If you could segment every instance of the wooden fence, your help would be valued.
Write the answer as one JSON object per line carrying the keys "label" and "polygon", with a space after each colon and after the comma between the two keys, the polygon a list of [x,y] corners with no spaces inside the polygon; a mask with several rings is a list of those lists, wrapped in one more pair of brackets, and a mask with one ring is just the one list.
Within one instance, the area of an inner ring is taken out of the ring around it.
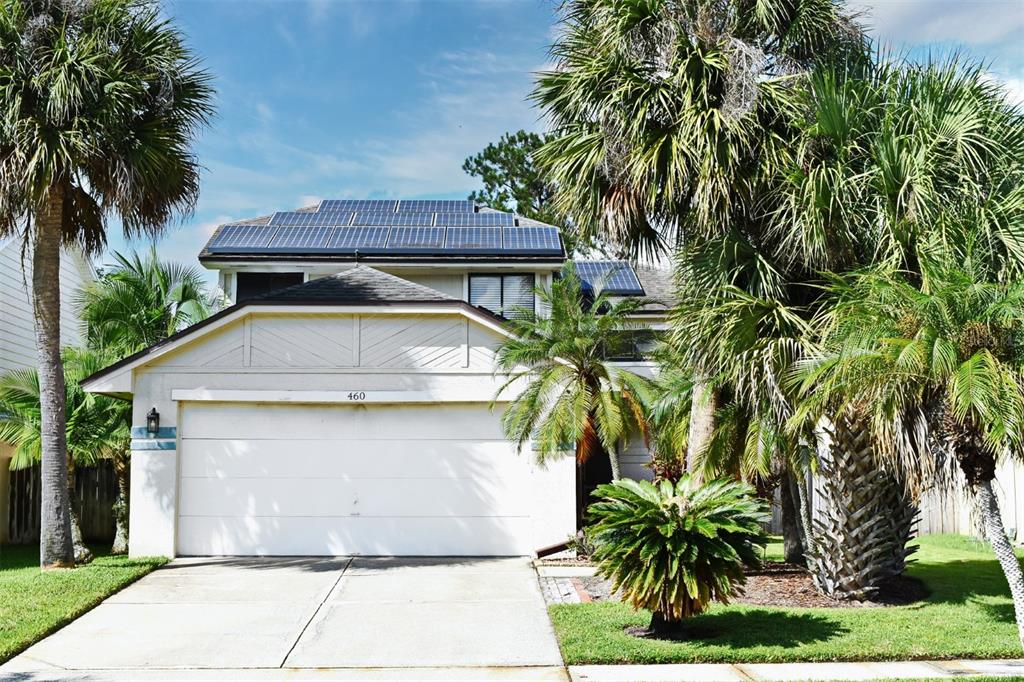
{"label": "wooden fence", "polygon": [[[114,519],[112,506],[116,499],[117,489],[116,476],[111,462],[104,460],[94,467],[82,467],[77,470],[74,503],[76,508],[80,510],[80,525],[85,541],[110,542],[114,536]],[[24,544],[38,542],[40,529],[40,489],[41,479],[39,466],[10,472],[8,527],[8,541],[13,544]]]}
{"label": "wooden fence", "polygon": [[[927,491],[921,498],[917,529],[919,535],[948,533],[983,537],[982,530],[972,506],[972,500],[961,474],[957,472],[948,485]],[[1005,460],[998,467],[994,486],[1007,533],[1015,542],[1024,544],[1024,464]],[[777,493],[772,508],[770,532],[778,534],[782,533],[781,511]],[[813,513],[819,508],[819,500],[813,481],[809,479],[807,484]]]}

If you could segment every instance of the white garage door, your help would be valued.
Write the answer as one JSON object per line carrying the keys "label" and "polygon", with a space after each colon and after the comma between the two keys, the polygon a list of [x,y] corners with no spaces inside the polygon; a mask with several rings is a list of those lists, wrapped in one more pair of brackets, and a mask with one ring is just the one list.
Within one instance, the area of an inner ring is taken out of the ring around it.
{"label": "white garage door", "polygon": [[273,405],[236,403],[184,403],[180,425],[181,459],[178,516],[178,553],[184,555],[526,555],[535,549],[530,540],[531,458],[527,452],[520,456],[502,436],[498,415],[484,405],[402,406]]}

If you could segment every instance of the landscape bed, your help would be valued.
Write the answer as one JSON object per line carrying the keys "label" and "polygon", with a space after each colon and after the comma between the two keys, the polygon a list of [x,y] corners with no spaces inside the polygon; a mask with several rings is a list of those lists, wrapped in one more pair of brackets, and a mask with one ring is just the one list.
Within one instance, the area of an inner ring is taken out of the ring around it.
{"label": "landscape bed", "polygon": [[1013,658],[1022,656],[1008,588],[995,558],[985,544],[963,536],[923,536],[907,575],[923,582],[931,594],[911,605],[879,608],[783,608],[742,605],[714,606],[709,613],[692,620],[687,626],[694,639],[675,641],[636,638],[626,633],[625,628],[647,625],[649,612],[634,612],[629,606],[613,601],[553,605],[549,608],[565,661],[568,665],[601,664],[727,662],[771,662],[944,659],[957,658]]}
{"label": "landscape bed", "polygon": [[166,562],[165,558],[130,558],[126,556],[99,555],[89,564],[71,570],[63,569],[41,572],[39,568],[38,546],[2,546],[0,550],[0,663],[9,659],[37,641],[78,617],[108,597]]}

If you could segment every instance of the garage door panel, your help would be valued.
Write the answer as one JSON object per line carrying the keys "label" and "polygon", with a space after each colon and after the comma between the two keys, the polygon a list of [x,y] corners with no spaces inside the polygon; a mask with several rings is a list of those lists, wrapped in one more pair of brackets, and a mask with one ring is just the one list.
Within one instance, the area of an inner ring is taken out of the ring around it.
{"label": "garage door panel", "polygon": [[177,552],[188,555],[221,554],[314,555],[318,554],[505,555],[531,553],[535,478],[531,453],[517,454],[501,433],[499,416],[482,404],[416,405],[318,405],[219,403],[185,403],[182,410]]}
{"label": "garage door panel", "polygon": [[184,479],[179,503],[181,516],[220,516],[229,517],[264,516],[375,516],[379,517],[450,516],[529,516],[529,508],[521,494],[525,481],[519,477],[511,480],[485,480],[473,478],[450,479],[362,479],[354,480],[332,479]]}
{"label": "garage door panel", "polygon": [[[384,439],[423,441],[459,438],[477,440],[503,441],[504,437],[497,419],[480,418],[487,411],[486,406],[476,405],[417,406],[333,405],[267,405],[236,403],[208,403],[199,408],[184,410],[181,432],[187,438],[248,439],[288,439],[293,441],[327,439],[341,441],[347,440]],[[272,418],[253,418],[261,414],[273,414]],[[443,409],[444,419],[438,419],[438,409]]]}
{"label": "garage door panel", "polygon": [[467,469],[487,478],[522,475],[532,453],[517,454],[512,446],[504,441],[474,441],[464,440],[424,441],[411,445],[408,440],[366,440],[341,442],[323,439],[303,441],[300,447],[285,446],[280,440],[194,439],[184,439],[181,472],[182,477],[204,477],[219,478],[321,476],[329,478],[372,478],[382,476],[382,466],[386,466],[386,475],[395,478],[438,478],[462,476]]}
{"label": "garage door panel", "polygon": [[532,552],[529,542],[530,520],[526,518],[466,518],[454,520],[446,518],[416,518],[408,519],[279,517],[238,519],[183,517],[179,521],[179,553],[183,555],[370,555],[520,555]]}

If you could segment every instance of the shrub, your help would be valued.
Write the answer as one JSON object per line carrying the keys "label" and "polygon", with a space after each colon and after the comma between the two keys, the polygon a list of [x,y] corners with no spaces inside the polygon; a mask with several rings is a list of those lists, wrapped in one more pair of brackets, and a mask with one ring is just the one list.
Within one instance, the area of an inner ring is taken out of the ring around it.
{"label": "shrub", "polygon": [[569,538],[566,543],[566,548],[571,551],[575,552],[577,558],[584,559],[590,558],[594,552],[594,545],[588,529],[583,527],[574,535]]}
{"label": "shrub", "polygon": [[744,565],[759,566],[759,550],[768,542],[763,528],[770,518],[767,506],[747,484],[729,480],[719,480],[703,484],[685,473],[676,484],[666,481],[655,483],[625,479],[596,488],[597,501],[588,508],[594,522],[589,531],[596,547],[593,558],[599,575],[611,581],[616,592],[620,590],[624,600],[637,609],[646,609],[653,612],[649,632],[653,634],[670,634],[678,631],[683,619],[700,614],[715,600],[726,604],[744,581]]}

